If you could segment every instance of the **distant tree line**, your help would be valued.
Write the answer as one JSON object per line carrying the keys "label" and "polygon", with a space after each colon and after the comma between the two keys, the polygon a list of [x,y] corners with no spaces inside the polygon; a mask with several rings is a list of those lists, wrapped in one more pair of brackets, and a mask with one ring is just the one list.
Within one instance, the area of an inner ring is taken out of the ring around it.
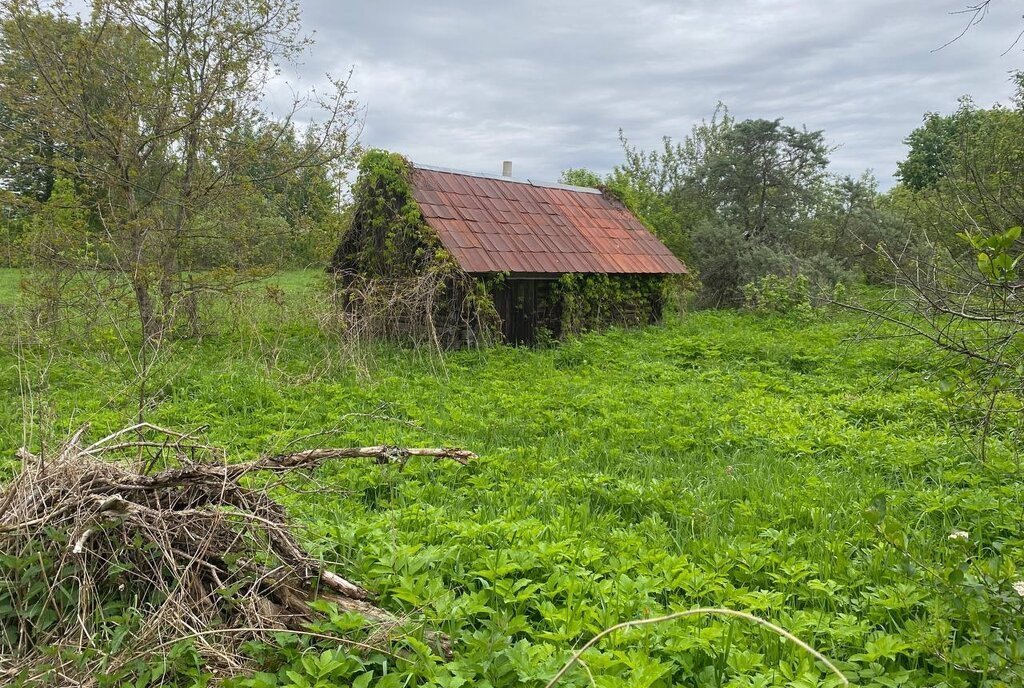
{"label": "distant tree line", "polygon": [[744,302],[744,288],[769,275],[795,279],[803,275],[814,290],[828,291],[837,283],[859,278],[874,279],[874,257],[864,243],[877,241],[888,231],[875,179],[866,173],[860,177],[838,176],[828,171],[830,149],[823,132],[791,127],[778,120],[737,120],[720,104],[712,118],[695,126],[680,142],[665,137],[660,148],[648,151],[637,148],[621,135],[625,160],[603,179],[585,169],[566,170],[562,178],[566,183],[604,186],[616,193],[645,220],[666,244],[699,272],[701,303],[711,306],[733,306]]}
{"label": "distant tree line", "polygon": [[[963,237],[984,236],[1023,224],[1022,190],[1024,75],[1013,77],[1018,91],[1011,105],[979,108],[967,97],[952,114],[927,113],[921,126],[907,136],[908,156],[897,165],[897,185],[883,194],[870,172],[855,177],[829,171],[830,147],[823,132],[786,126],[781,120],[735,120],[723,104],[679,141],[666,137],[656,150],[640,150],[620,134],[624,160],[604,177],[585,169],[566,169],[561,178],[564,183],[603,187],[621,197],[675,253],[699,273],[700,304],[713,307],[742,305],[761,280],[802,281],[808,294],[828,295],[838,283],[893,284],[909,266],[932,266],[931,281],[935,284],[939,261],[971,262],[978,249]],[[1008,267],[1007,258],[992,257],[994,267]]]}

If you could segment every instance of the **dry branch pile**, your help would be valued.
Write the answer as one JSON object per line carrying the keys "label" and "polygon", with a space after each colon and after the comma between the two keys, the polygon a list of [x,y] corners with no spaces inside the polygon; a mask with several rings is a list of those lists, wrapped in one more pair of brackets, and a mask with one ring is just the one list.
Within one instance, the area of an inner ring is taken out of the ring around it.
{"label": "dry branch pile", "polygon": [[[283,508],[269,495],[267,481],[246,477],[314,468],[329,460],[364,457],[383,464],[423,456],[465,463],[476,455],[458,449],[406,449],[384,446],[341,449],[315,449],[229,464],[222,453],[189,437],[141,423],[85,447],[82,429],[51,458],[20,451],[23,469],[0,493],[0,611],[0,684],[14,680],[83,686],[98,670],[108,674],[134,660],[158,654],[182,639],[189,639],[208,665],[229,673],[245,667],[240,647],[244,641],[266,639],[272,631],[301,628],[318,618],[311,601],[324,600],[365,617],[384,638],[403,622],[374,604],[371,593],[311,557],[294,535]],[[110,611],[122,608],[138,614],[130,638],[113,641],[126,617]],[[439,635],[426,634],[445,653],[448,641]],[[120,645],[115,656],[95,650]]]}

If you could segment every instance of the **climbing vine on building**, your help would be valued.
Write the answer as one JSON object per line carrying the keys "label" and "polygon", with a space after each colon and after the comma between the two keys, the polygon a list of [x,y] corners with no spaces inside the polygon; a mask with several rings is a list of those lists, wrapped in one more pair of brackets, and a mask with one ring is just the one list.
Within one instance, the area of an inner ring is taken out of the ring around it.
{"label": "climbing vine on building", "polygon": [[335,275],[348,331],[372,338],[398,339],[448,348],[496,340],[500,325],[486,284],[462,270],[424,218],[415,200],[410,182],[411,166],[403,156],[381,150],[370,150],[363,156],[353,194],[352,218],[331,261],[330,271]]}
{"label": "climbing vine on building", "polygon": [[438,264],[455,264],[450,254],[444,250],[436,234],[426,223],[414,198],[409,180],[410,168],[408,161],[400,155],[381,150],[370,150],[364,156],[359,166],[359,174],[353,190],[353,206],[351,224],[345,232],[332,260],[332,270],[336,273],[359,273],[387,277],[410,276]]}
{"label": "climbing vine on building", "polygon": [[562,337],[616,325],[627,326],[640,326],[654,323],[660,319],[669,281],[663,275],[618,275],[571,273],[560,276],[552,290],[552,298],[561,304],[559,328]]}

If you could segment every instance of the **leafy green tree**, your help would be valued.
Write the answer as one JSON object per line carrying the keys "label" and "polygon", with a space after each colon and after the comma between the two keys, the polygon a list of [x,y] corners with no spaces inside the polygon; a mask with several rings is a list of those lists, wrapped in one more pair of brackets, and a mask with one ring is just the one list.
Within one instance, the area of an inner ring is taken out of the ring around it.
{"label": "leafy green tree", "polygon": [[70,179],[59,177],[54,180],[52,191],[46,201],[40,204],[37,211],[25,219],[26,229],[22,240],[21,253],[27,257],[29,265],[45,264],[55,268],[40,271],[26,282],[31,293],[39,297],[39,315],[46,325],[57,325],[60,310],[81,298],[80,291],[75,288],[73,271],[56,269],[59,264],[98,263],[97,246],[88,218],[88,214]]}
{"label": "leafy green tree", "polygon": [[710,162],[720,154],[724,136],[735,124],[726,107],[719,104],[710,120],[705,120],[694,126],[689,134],[680,142],[665,136],[659,149],[645,151],[630,144],[620,131],[620,137],[625,159],[613,172],[607,184],[627,197],[631,206],[675,254],[689,261],[692,250],[691,235],[693,228],[716,217],[716,199],[709,192],[704,171]]}
{"label": "leafy green tree", "polygon": [[[144,342],[160,339],[184,314],[188,324],[195,324],[200,293],[229,290],[251,277],[251,244],[235,240],[242,225],[224,211],[258,190],[245,172],[254,160],[292,154],[275,138],[262,140],[256,148],[238,132],[264,125],[263,94],[278,64],[295,58],[309,43],[301,32],[296,0],[201,0],[186,3],[157,0],[94,0],[90,15],[82,19],[60,4],[40,0],[9,0],[0,7],[0,109],[9,114],[0,149],[21,151],[19,160],[50,167],[75,183],[94,229],[92,262],[60,261],[49,266],[104,280],[106,293],[130,295]],[[309,125],[304,132],[309,141],[274,174],[343,164],[352,157],[357,108],[342,80],[327,97],[297,98],[287,122],[301,109],[321,111],[322,123]],[[223,266],[236,269],[209,270],[209,254],[202,249],[212,243],[240,249]],[[80,256],[79,246],[68,245],[61,255]]]}
{"label": "leafy green tree", "polygon": [[269,247],[277,255],[268,255],[264,259],[281,266],[324,265],[338,240],[344,220],[339,193],[345,171],[343,166],[323,165],[295,165],[295,161],[315,157],[318,142],[307,135],[300,135],[292,123],[266,122],[259,129],[244,134],[251,139],[252,157],[243,174],[252,181],[253,187],[266,201],[266,208],[284,221],[275,234],[263,234]]}
{"label": "leafy green tree", "polygon": [[[880,244],[894,245],[901,244],[907,249],[916,248],[912,235],[896,220],[885,197],[879,193],[877,180],[867,172],[858,177],[845,175],[828,178],[819,188],[813,215],[794,236],[794,243],[798,254],[809,257],[801,269],[822,286],[826,283],[859,278],[874,283],[888,282],[889,273],[877,254],[876,247]],[[827,268],[827,261],[833,261],[832,268]]]}
{"label": "leafy green tree", "polygon": [[50,197],[56,178],[53,164],[54,144],[48,132],[37,129],[32,122],[19,118],[7,108],[0,107],[0,175],[5,181],[6,189],[14,195],[6,200],[21,211],[31,203],[16,203],[21,199],[31,202],[44,202]]}
{"label": "leafy green tree", "polygon": [[704,186],[715,201],[716,210],[724,220],[740,227],[745,237],[772,243],[785,242],[792,229],[813,212],[819,185],[825,177],[829,150],[821,131],[809,131],[782,125],[781,120],[747,120],[733,124],[723,135],[720,150],[699,170],[704,179]]}
{"label": "leafy green tree", "polygon": [[604,181],[597,173],[585,168],[570,168],[562,172],[559,179],[559,183],[576,186],[595,188],[603,185]]}
{"label": "leafy green tree", "polygon": [[[943,116],[936,113],[930,113],[925,116],[924,124],[912,132],[904,141],[909,149],[906,159],[897,164],[896,178],[913,191],[934,187],[947,173],[954,159],[957,133],[958,129],[963,123],[957,121],[956,116]],[[973,110],[967,110],[970,114],[974,114]]]}
{"label": "leafy green tree", "polygon": [[[958,107],[952,114],[927,113],[923,124],[908,135],[904,142],[908,147],[907,157],[898,163],[896,176],[904,186],[913,191],[936,187],[939,181],[951,173],[962,157],[964,133],[970,131],[1003,126],[1001,120],[1008,108],[997,107],[986,109],[978,108],[970,98],[962,97]],[[1024,108],[1024,72],[1015,72],[1012,77],[1015,88],[1013,103],[1017,110]]]}
{"label": "leafy green tree", "polygon": [[[986,445],[984,438],[993,427],[1009,433],[1015,445],[1024,431],[1019,403],[1024,396],[1024,348],[1020,335],[1024,328],[1024,309],[1019,298],[1024,262],[1024,244],[1021,240],[1024,212],[1024,108],[994,107],[982,110],[964,98],[956,112],[943,118],[950,128],[942,173],[932,184],[918,188],[905,183],[888,195],[887,203],[911,230],[915,241],[927,247],[929,251],[907,251],[904,244],[879,245],[878,256],[886,261],[894,288],[892,302],[878,313],[950,354],[945,374],[964,415],[980,426],[982,454]],[[1006,399],[1017,399],[1007,407]]]}
{"label": "leafy green tree", "polygon": [[[619,189],[668,246],[700,271],[703,303],[719,306],[743,303],[742,286],[766,274],[795,275],[809,266],[807,251],[819,252],[830,243],[824,240],[815,243],[804,240],[809,226],[820,213],[820,206],[836,188],[827,171],[829,149],[821,132],[784,126],[780,120],[735,120],[721,104],[710,119],[697,124],[681,142],[665,137],[660,148],[648,152],[633,147],[623,138],[625,160],[611,175],[610,183]],[[839,279],[844,270],[842,262],[815,255],[814,270],[826,281]]]}
{"label": "leafy green tree", "polygon": [[[54,166],[54,156],[59,142],[54,138],[60,131],[49,131],[45,125],[33,116],[28,104],[41,97],[46,88],[43,75],[35,72],[32,60],[4,61],[3,68],[6,83],[19,83],[19,89],[0,99],[0,175],[5,181],[5,188],[13,194],[5,200],[5,204],[21,214],[30,208],[33,202],[43,202],[48,199],[57,176]],[[39,16],[34,21],[39,30],[44,30],[53,35],[55,40],[70,43],[80,38],[81,28],[78,23]],[[5,30],[0,33],[0,53],[11,54],[12,42]]]}

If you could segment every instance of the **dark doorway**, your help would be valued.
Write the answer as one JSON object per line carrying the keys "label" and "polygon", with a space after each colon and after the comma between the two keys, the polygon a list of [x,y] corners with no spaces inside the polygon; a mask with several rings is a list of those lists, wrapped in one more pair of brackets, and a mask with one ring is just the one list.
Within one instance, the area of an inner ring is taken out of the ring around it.
{"label": "dark doorway", "polygon": [[517,345],[531,345],[536,341],[537,280],[529,279],[508,280],[494,292],[495,305],[502,322],[502,332],[506,343]]}
{"label": "dark doorway", "polygon": [[493,294],[494,304],[502,322],[502,332],[505,343],[516,345],[534,345],[541,341],[557,340],[561,335],[562,304],[555,288],[556,282],[549,278],[531,278],[507,279]]}

